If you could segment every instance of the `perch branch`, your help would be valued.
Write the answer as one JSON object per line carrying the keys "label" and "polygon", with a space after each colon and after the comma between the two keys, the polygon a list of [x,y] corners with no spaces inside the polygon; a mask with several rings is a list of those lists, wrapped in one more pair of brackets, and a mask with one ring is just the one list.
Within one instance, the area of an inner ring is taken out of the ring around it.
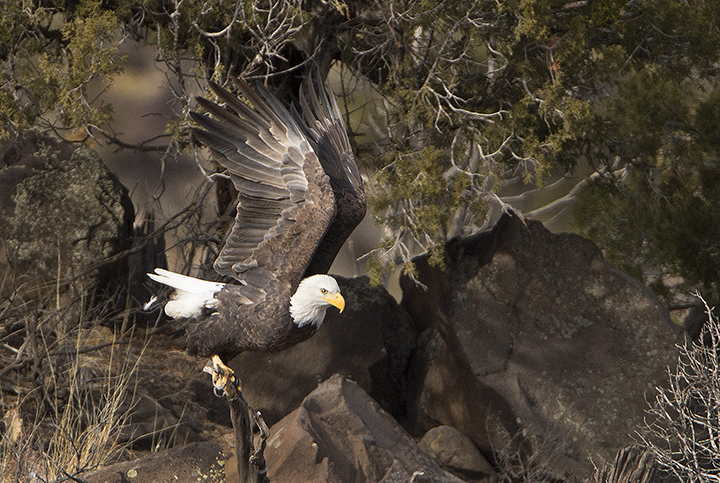
{"label": "perch branch", "polygon": [[[242,395],[240,381],[232,369],[226,366],[219,357],[215,354],[202,371],[211,374],[214,389],[216,393],[222,392],[228,402],[235,435],[235,442],[239,479],[240,483],[268,483],[266,462],[263,455],[269,430],[260,413],[253,410],[247,403]],[[259,434],[259,439],[256,450],[253,434],[253,425],[257,426]]]}

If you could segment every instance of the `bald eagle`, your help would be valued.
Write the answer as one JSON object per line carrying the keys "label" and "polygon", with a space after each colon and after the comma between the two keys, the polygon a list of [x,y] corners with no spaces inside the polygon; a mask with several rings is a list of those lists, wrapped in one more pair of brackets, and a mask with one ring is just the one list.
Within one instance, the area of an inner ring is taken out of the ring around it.
{"label": "bald eagle", "polygon": [[194,319],[188,329],[188,352],[202,356],[218,354],[227,359],[244,351],[277,351],[285,349],[312,336],[322,324],[327,308],[335,306],[342,312],[345,303],[336,280],[326,274],[343,243],[365,215],[366,203],[362,180],[353,156],[341,114],[334,98],[321,83],[316,90],[311,77],[302,83],[299,98],[302,114],[286,109],[281,102],[261,85],[254,89],[239,79],[234,82],[247,104],[211,81],[209,86],[226,107],[198,97],[198,103],[208,114],[190,113],[201,129],[194,130],[194,138],[211,149],[216,160],[225,167],[238,193],[237,214],[213,267],[219,274],[233,278],[239,283],[221,283],[197,279],[158,268],[147,276],[176,290],[164,307],[169,317]]}

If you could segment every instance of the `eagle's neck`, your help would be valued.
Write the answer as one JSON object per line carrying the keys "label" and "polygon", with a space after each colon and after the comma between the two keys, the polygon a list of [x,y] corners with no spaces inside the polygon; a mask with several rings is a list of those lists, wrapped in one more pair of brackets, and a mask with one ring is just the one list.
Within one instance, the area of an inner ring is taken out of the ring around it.
{"label": "eagle's neck", "polygon": [[303,327],[306,325],[311,324],[317,328],[319,328],[323,321],[327,310],[327,305],[321,305],[311,298],[306,297],[299,289],[291,298],[289,311],[293,321],[298,327]]}

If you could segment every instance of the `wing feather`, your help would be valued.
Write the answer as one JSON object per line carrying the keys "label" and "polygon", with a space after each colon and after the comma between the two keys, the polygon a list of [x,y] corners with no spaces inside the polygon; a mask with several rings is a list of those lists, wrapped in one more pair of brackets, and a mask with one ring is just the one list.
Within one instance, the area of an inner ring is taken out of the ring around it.
{"label": "wing feather", "polygon": [[281,167],[272,156],[277,157],[278,152],[271,150],[254,149],[242,128],[219,122],[205,116],[192,113],[193,119],[206,130],[196,132],[196,138],[205,145],[211,146],[227,160],[227,168],[237,174],[241,179],[259,182],[280,188],[284,187],[282,180]]}
{"label": "wing feather", "polygon": [[273,280],[279,280],[289,297],[301,278],[334,216],[335,202],[330,180],[323,170],[310,142],[298,122],[279,101],[260,85],[255,90],[239,79],[236,84],[246,103],[214,83],[209,84],[218,99],[225,104],[224,108],[208,100],[198,98],[198,103],[209,115],[193,113],[193,118],[201,128],[194,131],[195,139],[212,149],[218,162],[226,168],[238,192],[237,215],[214,266],[220,274],[234,277],[245,285],[261,291]]}
{"label": "wing feather", "polygon": [[[302,85],[299,100],[302,111],[302,116],[309,140],[320,161],[324,171],[328,175],[334,196],[336,214],[326,235],[321,242],[311,263],[306,272],[305,276],[321,273],[327,273],[339,250],[350,234],[366,215],[366,200],[362,179],[354,158],[341,112],[333,95],[319,82],[314,82],[312,74]],[[294,112],[296,119],[300,119],[300,115]]]}

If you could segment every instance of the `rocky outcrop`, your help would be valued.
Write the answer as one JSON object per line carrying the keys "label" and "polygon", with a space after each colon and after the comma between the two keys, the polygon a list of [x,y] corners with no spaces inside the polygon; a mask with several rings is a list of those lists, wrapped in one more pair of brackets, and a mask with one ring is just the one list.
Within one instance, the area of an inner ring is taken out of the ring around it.
{"label": "rocky outcrop", "polygon": [[[430,266],[426,256],[414,260],[424,289],[403,278],[403,300],[401,306],[381,287],[372,287],[366,277],[338,280],[347,302],[343,315],[331,310],[317,335],[287,351],[274,354],[244,353],[230,363],[240,378],[245,399],[273,426],[266,453],[272,481],[461,481],[492,481],[508,464],[544,464],[542,471],[551,476],[585,478],[632,442],[630,436],[644,419],[647,396],[666,381],[666,366],[674,366],[680,328],[672,324],[665,309],[647,288],[611,266],[592,243],[575,235],[550,233],[539,223],[504,214],[492,230],[448,243],[444,266]],[[90,287],[103,301],[102,291],[160,264],[136,245],[137,271],[121,264],[97,269],[97,263],[130,246],[132,206],[128,206],[127,194],[91,151],[34,140],[26,151],[5,151],[0,172],[1,231],[9,264],[2,265],[4,279],[33,280],[40,289],[60,275],[63,282],[85,273],[89,285],[64,285],[61,297],[82,300]],[[230,423],[225,401],[214,396],[208,377],[200,372],[204,363],[177,350],[178,341],[157,333],[181,325],[175,322],[156,329],[151,343],[142,350],[145,364],[120,410],[126,414],[118,438],[135,451],[226,435]],[[110,328],[79,343],[53,346],[54,355],[64,368],[78,357],[77,346],[97,363],[116,341]],[[26,334],[7,323],[0,335],[9,347],[20,349]],[[178,460],[174,453],[160,453],[148,463],[170,472]],[[130,476],[142,474],[136,461],[106,472],[136,482]],[[211,475],[209,465],[199,472],[166,474],[183,482]],[[10,352],[0,354],[7,366],[15,356]],[[408,434],[423,442],[419,448]],[[153,232],[151,217],[145,231]],[[23,392],[13,388],[19,401]]]}
{"label": "rocky outcrop", "polygon": [[439,468],[436,462],[420,450],[412,438],[355,383],[336,374],[321,384],[304,399],[301,406],[272,427],[265,452],[268,464],[270,481],[308,483],[398,482],[423,481],[458,483],[463,481]]}
{"label": "rocky outcrop", "polygon": [[[648,289],[607,262],[594,244],[574,234],[551,234],[540,223],[505,214],[492,231],[448,244],[445,268],[429,266],[426,258],[416,259],[420,281],[429,286],[428,292],[404,280],[405,297],[403,303],[421,331],[419,348],[414,361],[415,413],[416,433],[431,424],[447,424],[461,429],[487,454],[494,432],[486,430],[486,421],[499,420],[504,429],[511,429],[513,418],[538,446],[529,450],[545,452],[549,467],[557,475],[568,473],[587,478],[596,463],[612,459],[617,451],[632,442],[630,436],[645,416],[646,396],[666,380],[666,367],[674,365],[680,329],[672,323],[666,309]],[[485,409],[471,410],[472,405]]]}
{"label": "rocky outcrop", "polygon": [[21,286],[26,295],[36,289],[38,295],[50,292],[46,286],[61,289],[54,303],[70,304],[93,293],[105,303],[117,290],[120,283],[127,282],[127,267],[121,263],[107,264],[100,269],[100,263],[130,246],[132,233],[133,209],[127,190],[105,166],[96,151],[38,136],[9,141],[0,152],[0,232],[2,236],[2,259],[0,263],[4,284],[4,296]]}
{"label": "rocky outcrop", "polygon": [[[396,433],[396,420],[417,439],[428,433],[423,447],[448,469],[467,479],[492,478],[488,473],[505,471],[508,465],[538,464],[548,476],[589,478],[595,466],[611,460],[617,451],[632,442],[631,436],[645,414],[646,396],[666,380],[666,366],[674,364],[680,328],[672,324],[665,309],[644,286],[613,268],[591,242],[571,234],[552,235],[539,223],[504,215],[493,230],[449,243],[444,267],[431,267],[423,257],[416,260],[419,278],[428,290],[404,282],[403,308],[381,288],[371,287],[365,278],[339,280],[348,305],[342,315],[331,313],[314,338],[278,354],[245,353],[231,363],[240,375],[245,399],[272,423],[291,413],[275,426],[266,454],[271,473],[277,472],[278,481],[292,481],[290,469],[300,465],[308,482],[337,477],[360,481],[406,474],[406,468],[372,444],[369,448],[339,438],[358,430],[367,441],[375,441],[377,434]],[[369,430],[348,413],[361,387],[388,411]],[[479,449],[480,460],[458,469],[449,443],[433,443],[439,426],[463,433],[472,443],[465,442],[466,456]],[[336,372],[359,381],[351,386],[338,375],[316,389],[317,383]],[[342,424],[345,432],[336,434],[334,424]],[[165,406],[172,399],[154,395]]]}

